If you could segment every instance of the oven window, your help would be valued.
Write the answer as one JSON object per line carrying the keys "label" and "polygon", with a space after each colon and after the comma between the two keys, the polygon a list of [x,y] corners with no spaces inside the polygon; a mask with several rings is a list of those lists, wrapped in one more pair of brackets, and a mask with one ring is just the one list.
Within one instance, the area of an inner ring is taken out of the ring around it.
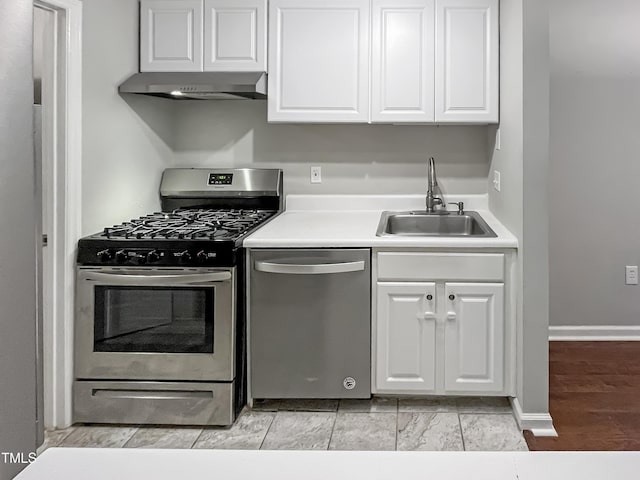
{"label": "oven window", "polygon": [[94,352],[142,352],[165,353],[213,353],[214,292],[212,288],[95,286],[95,313]]}

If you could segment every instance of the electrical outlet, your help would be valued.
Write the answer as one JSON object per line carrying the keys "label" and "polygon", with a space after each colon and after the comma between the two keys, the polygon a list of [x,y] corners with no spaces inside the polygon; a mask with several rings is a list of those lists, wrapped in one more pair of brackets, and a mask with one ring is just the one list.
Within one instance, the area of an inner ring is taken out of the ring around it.
{"label": "electrical outlet", "polygon": [[500,192],[501,188],[501,185],[500,172],[496,170],[494,170],[493,181],[493,186],[496,191]]}
{"label": "electrical outlet", "polygon": [[626,266],[625,269],[625,283],[628,285],[638,285],[638,266]]}
{"label": "electrical outlet", "polygon": [[322,183],[321,171],[321,167],[319,166],[311,166],[310,173],[310,179],[311,183]]}
{"label": "electrical outlet", "polygon": [[497,151],[501,150],[501,131],[499,128],[496,130],[495,143],[495,150],[497,150]]}

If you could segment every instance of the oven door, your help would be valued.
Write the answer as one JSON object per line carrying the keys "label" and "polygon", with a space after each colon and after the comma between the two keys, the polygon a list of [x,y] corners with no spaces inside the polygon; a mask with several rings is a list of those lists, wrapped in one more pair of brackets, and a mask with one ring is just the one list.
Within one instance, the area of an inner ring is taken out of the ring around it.
{"label": "oven door", "polygon": [[106,268],[78,267],[77,308],[75,331],[75,370],[77,379],[230,381],[234,379],[235,337],[235,306],[234,269]]}

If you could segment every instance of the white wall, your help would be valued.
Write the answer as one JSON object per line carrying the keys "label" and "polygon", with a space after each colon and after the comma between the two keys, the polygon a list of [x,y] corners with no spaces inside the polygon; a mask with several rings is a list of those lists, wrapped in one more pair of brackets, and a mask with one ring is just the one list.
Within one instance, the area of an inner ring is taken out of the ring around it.
{"label": "white wall", "polygon": [[83,217],[82,228],[83,234],[90,234],[112,224],[159,209],[158,186],[162,170],[171,164],[172,153],[166,141],[171,135],[170,100],[129,96],[125,100],[117,92],[118,85],[138,70],[138,0],[83,0],[83,9]]}
{"label": "white wall", "polygon": [[624,285],[624,265],[640,265],[640,224],[637,207],[640,188],[640,37],[638,31],[640,4],[637,0],[556,0],[551,3],[550,18],[551,74],[551,128],[550,151],[551,161],[550,208],[550,324],[558,325],[640,325],[640,287]]}

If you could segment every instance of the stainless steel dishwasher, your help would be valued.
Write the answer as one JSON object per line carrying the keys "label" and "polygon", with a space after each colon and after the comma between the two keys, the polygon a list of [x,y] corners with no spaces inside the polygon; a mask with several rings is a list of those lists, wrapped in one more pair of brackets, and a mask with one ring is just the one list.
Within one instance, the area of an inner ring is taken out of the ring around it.
{"label": "stainless steel dishwasher", "polygon": [[367,398],[371,395],[370,380],[370,350],[371,298],[370,249],[324,249],[312,250],[284,249],[280,250],[253,250],[250,255],[250,362],[251,396],[256,399],[269,398]]}

